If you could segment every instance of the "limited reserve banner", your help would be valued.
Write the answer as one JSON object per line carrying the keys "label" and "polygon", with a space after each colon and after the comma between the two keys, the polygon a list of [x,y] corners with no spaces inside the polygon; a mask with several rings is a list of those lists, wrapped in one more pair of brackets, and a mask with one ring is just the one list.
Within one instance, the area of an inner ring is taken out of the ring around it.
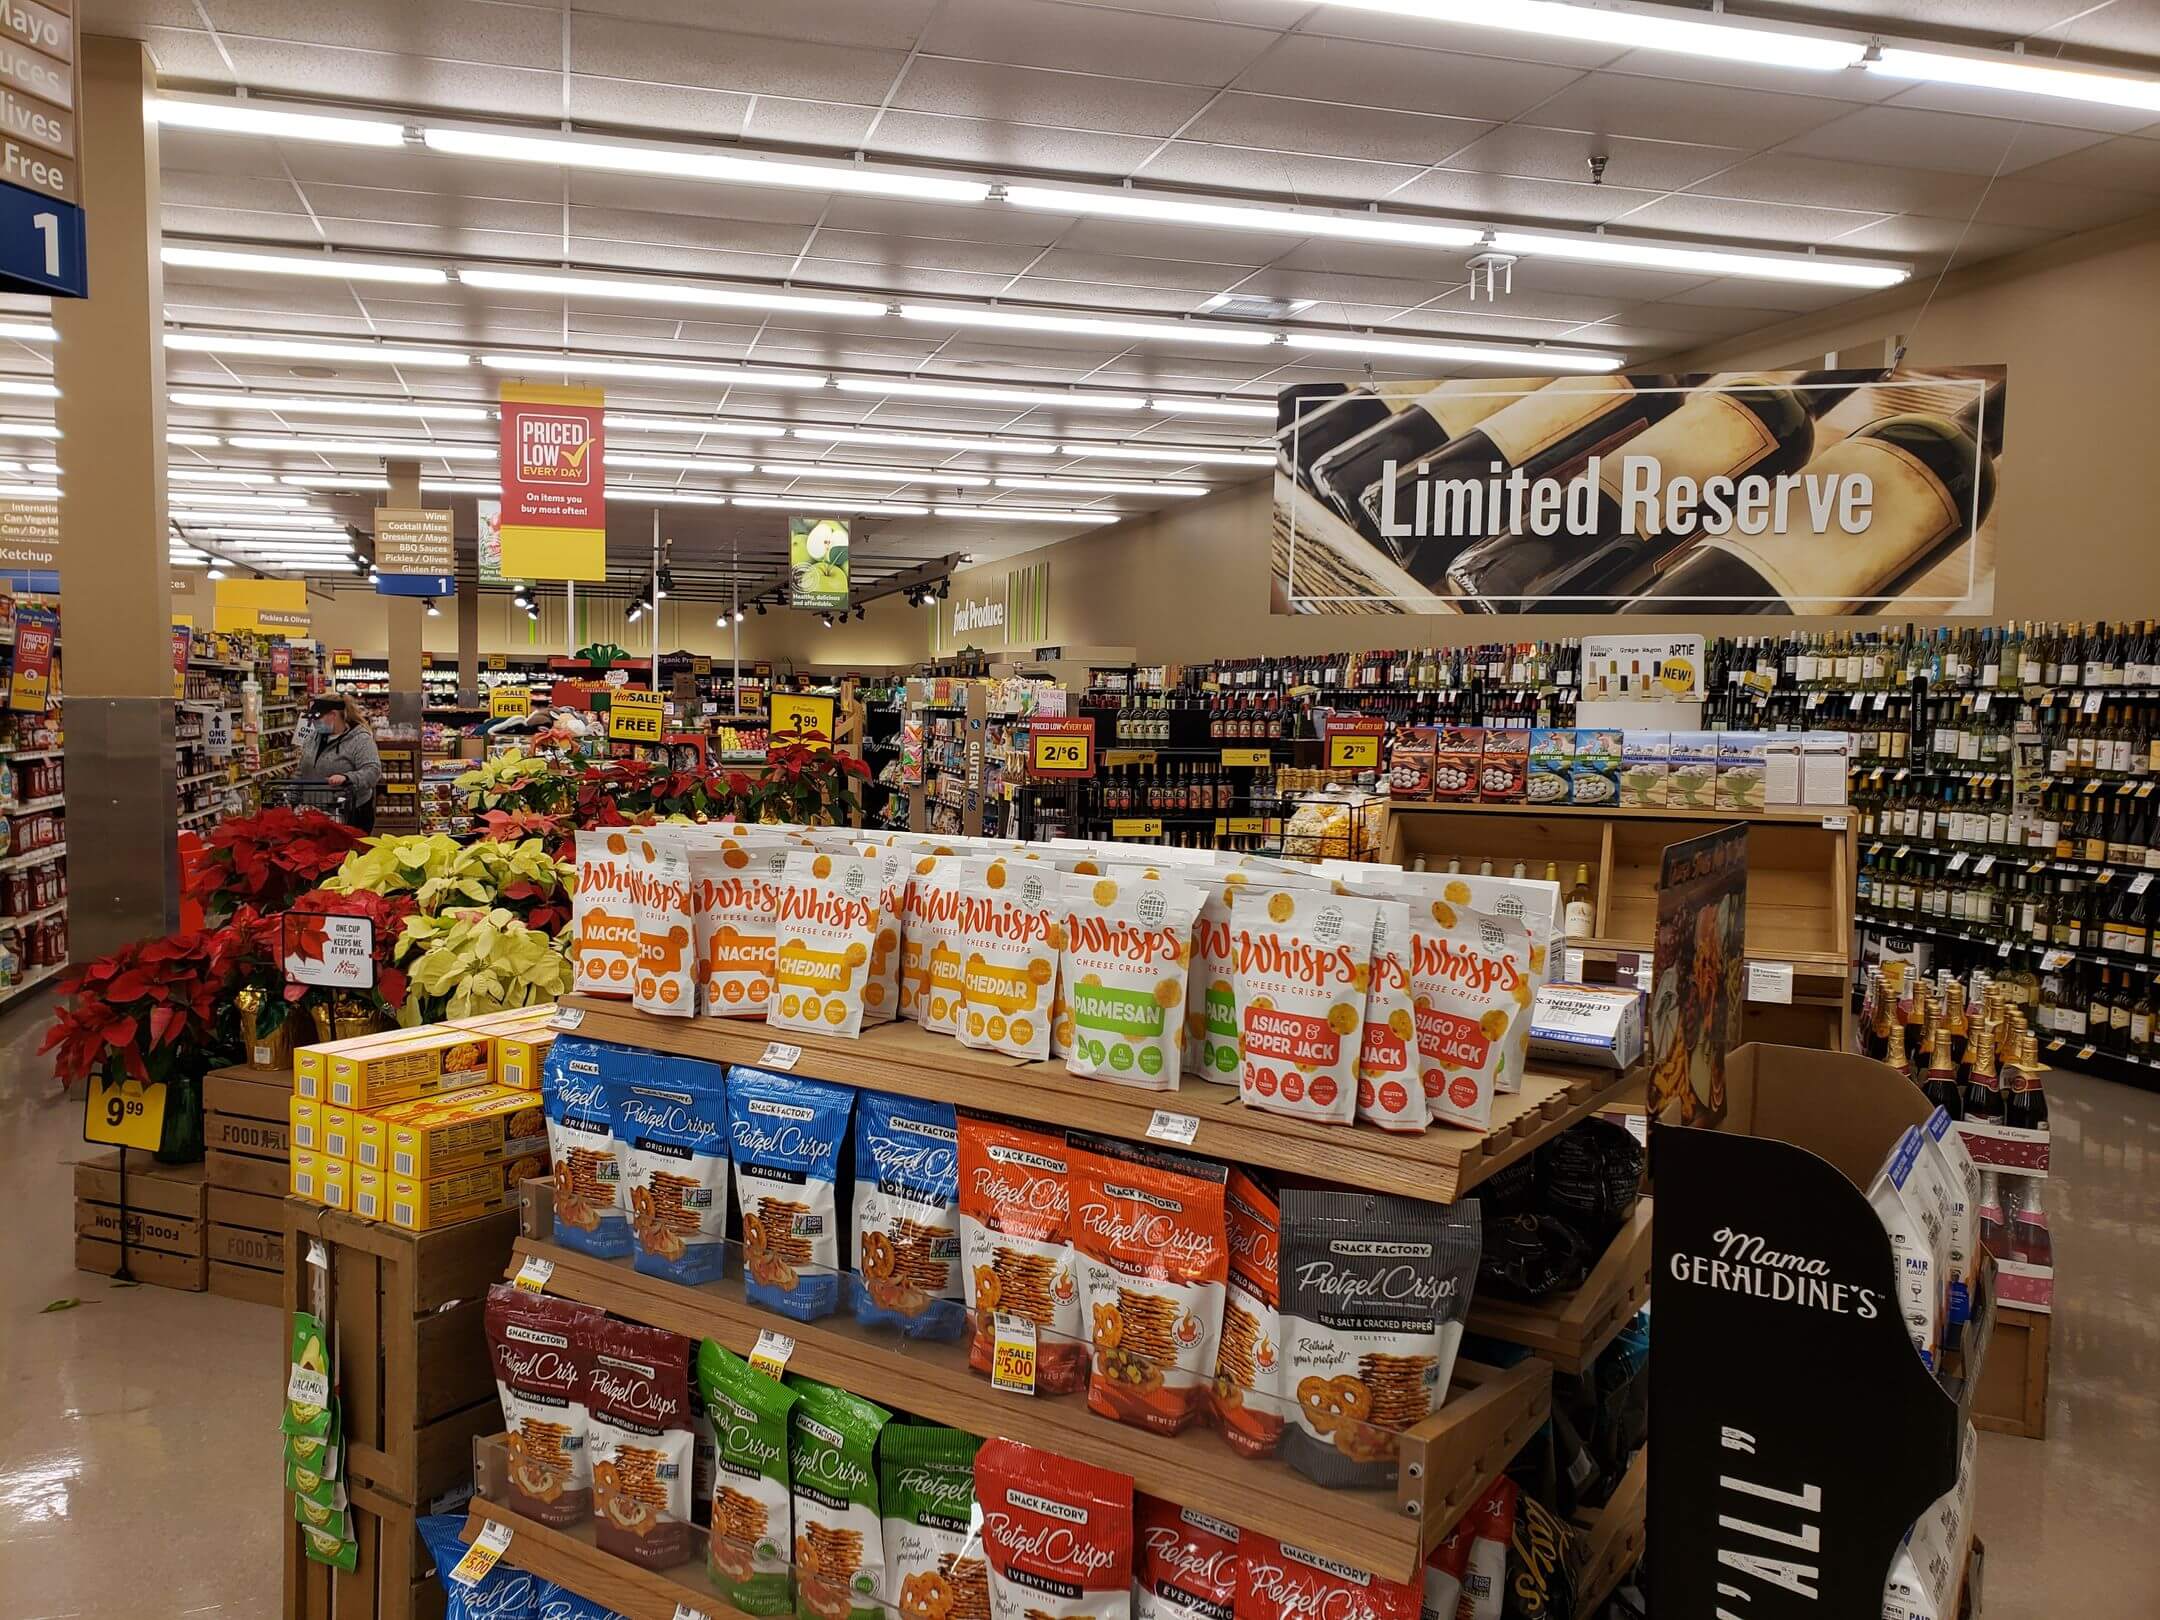
{"label": "limited reserve banner", "polygon": [[1279,399],[1272,553],[1274,607],[1286,613],[1921,614],[1976,617],[1992,614],[2006,373],[2001,366],[1457,380],[1290,388]]}
{"label": "limited reserve banner", "polygon": [[501,570],[507,576],[523,579],[606,580],[603,418],[603,390],[505,383],[501,388]]}

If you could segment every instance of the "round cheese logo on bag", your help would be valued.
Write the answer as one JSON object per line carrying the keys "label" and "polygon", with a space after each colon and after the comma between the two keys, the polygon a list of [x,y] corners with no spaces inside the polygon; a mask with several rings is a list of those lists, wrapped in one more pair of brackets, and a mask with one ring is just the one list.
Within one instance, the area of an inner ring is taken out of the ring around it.
{"label": "round cheese logo on bag", "polygon": [[1254,883],[1238,890],[1230,907],[1241,1059],[1241,1095],[1246,1104],[1328,1122],[1348,1122],[1354,1118],[1377,907],[1372,901],[1319,890],[1264,887]]}
{"label": "round cheese logo on bag", "polygon": [[1197,885],[1172,879],[1076,875],[1066,875],[1066,936],[1062,970],[1067,1014],[1061,1033],[1069,1072],[1149,1089],[1175,1090],[1179,1079],[1192,929],[1204,896]]}
{"label": "round cheese logo on bag", "polygon": [[961,909],[962,1007],[955,1032],[962,1045],[1038,1060],[1048,1056],[1050,1011],[1055,992],[1065,927],[1052,894],[1057,874],[1048,868],[1027,868],[997,858],[982,868],[980,889],[966,896]]}

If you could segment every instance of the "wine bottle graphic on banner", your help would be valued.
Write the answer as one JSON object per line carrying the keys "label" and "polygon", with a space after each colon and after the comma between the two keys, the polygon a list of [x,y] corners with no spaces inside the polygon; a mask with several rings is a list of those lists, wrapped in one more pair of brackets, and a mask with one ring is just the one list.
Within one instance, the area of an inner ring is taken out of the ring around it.
{"label": "wine bottle graphic on banner", "polygon": [[1381,469],[1379,480],[1356,496],[1366,522],[1359,527],[1387,550],[1408,573],[1438,594],[1449,563],[1465,548],[1509,527],[1500,494],[1511,481],[1572,477],[1592,455],[1609,452],[1681,406],[1689,379],[1660,374],[1632,376],[1617,374],[1561,379],[1512,401],[1420,462]]}
{"label": "wine bottle graphic on banner", "polygon": [[1346,434],[1309,451],[1301,431],[1297,459],[1309,469],[1307,481],[1314,493],[1369,540],[1382,541],[1374,514],[1360,498],[1380,482],[1389,463],[1402,468],[1416,465],[1523,397],[1519,389],[1499,380],[1460,379],[1443,382],[1412,394],[1407,403],[1358,424],[1353,436]]}
{"label": "wine bottle graphic on banner", "polygon": [[[1734,377],[1684,395],[1684,403],[1598,462],[1588,524],[1572,500],[1545,534],[1524,523],[1461,551],[1446,574],[1446,587],[1471,611],[1579,611],[1587,599],[1611,596],[1641,569],[1693,539],[1700,506],[1688,520],[1667,521],[1673,504],[1664,498],[1684,479],[1699,493],[1710,480],[1769,479],[1805,464],[1814,448],[1814,420],[1882,372],[1805,372],[1788,384],[1768,378]],[[1648,479],[1652,499],[1641,499],[1637,483]]]}
{"label": "wine bottle graphic on banner", "polygon": [[1294,385],[1279,392],[1276,435],[1279,469],[1296,478],[1306,479],[1315,460],[1328,449],[1390,415],[1392,405],[1371,389],[1342,383],[1310,383]]}
{"label": "wine bottle graphic on banner", "polygon": [[1619,611],[1626,613],[1669,613],[1689,602],[1716,603],[1721,612],[1844,614],[1888,599],[1972,536],[1991,511],[1996,489],[1995,460],[2001,449],[2005,385],[1973,383],[1971,402],[1954,417],[1931,413],[1903,413],[1875,421],[1822,452],[1804,471],[1822,475],[1863,474],[1872,481],[1872,511],[1864,531],[1852,534],[1835,525],[1798,527],[1783,534],[1729,534],[1703,540],[1656,583]]}

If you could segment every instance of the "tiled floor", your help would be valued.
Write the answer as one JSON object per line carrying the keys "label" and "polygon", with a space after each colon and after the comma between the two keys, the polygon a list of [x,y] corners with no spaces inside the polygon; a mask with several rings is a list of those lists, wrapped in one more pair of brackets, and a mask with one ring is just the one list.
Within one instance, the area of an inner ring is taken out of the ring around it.
{"label": "tiled floor", "polygon": [[[274,1309],[151,1287],[124,1289],[72,1269],[70,1161],[79,1153],[80,1105],[53,1106],[49,1062],[35,1055],[47,1003],[42,997],[0,1019],[0,1182],[22,1221],[0,1244],[0,1620],[221,1616],[255,1620],[276,1612],[283,1509],[276,1428],[280,1325]],[[1979,1527],[1989,1549],[1985,1609],[2000,1620],[2053,1615],[2073,1588],[2079,1620],[2150,1620],[2160,1583],[2160,1337],[2160,1097],[2074,1076],[2050,1077],[2058,1166],[2050,1207],[2062,1270],[2048,1441],[1982,1436]],[[70,1297],[81,1305],[45,1314],[48,1303]]]}

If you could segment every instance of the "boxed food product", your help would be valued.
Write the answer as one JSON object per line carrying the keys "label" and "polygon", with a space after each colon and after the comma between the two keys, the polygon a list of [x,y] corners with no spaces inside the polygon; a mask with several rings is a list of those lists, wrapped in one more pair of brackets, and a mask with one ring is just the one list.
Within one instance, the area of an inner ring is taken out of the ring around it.
{"label": "boxed food product", "polygon": [[1940,1350],[1942,1308],[1945,1298],[1937,1258],[1945,1249],[1945,1237],[1937,1212],[1924,1202],[1915,1172],[1924,1149],[1919,1128],[1908,1129],[1869,1188],[1869,1201],[1890,1236],[1899,1306],[1911,1341],[1927,1366],[1935,1366]]}
{"label": "boxed food product", "polygon": [[1719,733],[1704,731],[1676,731],[1670,734],[1669,762],[1666,783],[1666,805],[1671,808],[1711,809],[1717,806],[1716,789]]}
{"label": "boxed food product", "polygon": [[289,1162],[289,1188],[293,1196],[317,1202],[323,1202],[322,1192],[325,1157],[318,1150],[295,1147],[291,1150]]}
{"label": "boxed food product", "polygon": [[352,1166],[349,1160],[325,1157],[320,1160],[320,1183],[318,1200],[327,1207],[348,1211],[352,1206]]}
{"label": "boxed food product", "polygon": [[1619,794],[1619,775],[1624,754],[1623,733],[1618,729],[1586,728],[1576,732],[1576,751],[1570,778],[1569,802],[1577,804],[1609,807],[1617,802]]}
{"label": "boxed food product", "polygon": [[1727,732],[1717,734],[1715,808],[1726,810],[1762,809],[1765,805],[1765,755],[1766,734],[1757,732]]}
{"label": "boxed food product", "polygon": [[315,1098],[296,1095],[289,1100],[289,1128],[288,1143],[291,1150],[321,1151],[322,1143],[322,1129],[321,1114],[324,1104]]}
{"label": "boxed food product", "polygon": [[1546,984],[1537,989],[1531,1013],[1530,1053],[1563,1062],[1586,1063],[1625,1071],[1641,1058],[1643,1047],[1642,995],[1637,990],[1575,984]]}
{"label": "boxed food product", "polygon": [[1624,735],[1621,770],[1619,776],[1619,805],[1624,808],[1663,807],[1667,802],[1667,778],[1670,765],[1673,733],[1629,730]]}
{"label": "boxed food product", "polygon": [[334,1107],[367,1110],[492,1081],[490,1039],[452,1026],[437,1026],[400,1032],[385,1041],[335,1053],[331,1059],[328,1100]]}
{"label": "boxed food product", "polygon": [[1769,806],[1790,806],[1800,804],[1803,747],[1801,735],[1796,732],[1776,732],[1765,735],[1762,739],[1764,803]]}
{"label": "boxed food product", "polygon": [[1479,778],[1486,735],[1484,727],[1447,727],[1440,730],[1433,773],[1433,799],[1445,801],[1475,801],[1479,795]]}
{"label": "boxed food product", "polygon": [[1478,778],[1480,800],[1487,802],[1521,802],[1526,796],[1531,732],[1526,729],[1491,728],[1486,731]]}
{"label": "boxed food product", "polygon": [[505,1165],[497,1162],[426,1179],[385,1174],[383,1178],[384,1219],[407,1231],[427,1231],[500,1210],[515,1201],[518,1189],[506,1176]]}
{"label": "boxed food product", "polygon": [[352,1212],[365,1219],[378,1220],[383,1218],[387,1205],[386,1180],[383,1170],[355,1164],[352,1170]]}
{"label": "boxed food product", "polygon": [[496,1085],[385,1108],[376,1114],[358,1116],[355,1163],[404,1176],[426,1179],[489,1162],[516,1162],[518,1179],[544,1171],[548,1157],[544,1109],[538,1093]]}
{"label": "boxed food product", "polygon": [[529,1029],[499,1034],[495,1038],[496,1084],[515,1089],[535,1091],[540,1090],[545,1061],[557,1033],[547,1022],[537,1022]]}
{"label": "boxed food product", "polygon": [[1800,802],[1810,805],[1843,806],[1849,799],[1848,777],[1853,738],[1846,732],[1808,732],[1802,736],[1802,790]]}
{"label": "boxed food product", "polygon": [[295,1095],[304,1098],[326,1100],[330,1098],[330,1075],[334,1059],[342,1054],[355,1053],[400,1040],[411,1032],[403,1030],[390,1030],[297,1049],[295,1055]]}
{"label": "boxed food product", "polygon": [[1568,801],[1573,764],[1576,753],[1576,732],[1566,728],[1535,728],[1529,732],[1527,776],[1524,797],[1531,804],[1560,804]]}
{"label": "boxed food product", "polygon": [[1437,757],[1437,731],[1430,727],[1409,727],[1397,732],[1389,754],[1386,784],[1392,797],[1407,800],[1425,800],[1431,798]]}

